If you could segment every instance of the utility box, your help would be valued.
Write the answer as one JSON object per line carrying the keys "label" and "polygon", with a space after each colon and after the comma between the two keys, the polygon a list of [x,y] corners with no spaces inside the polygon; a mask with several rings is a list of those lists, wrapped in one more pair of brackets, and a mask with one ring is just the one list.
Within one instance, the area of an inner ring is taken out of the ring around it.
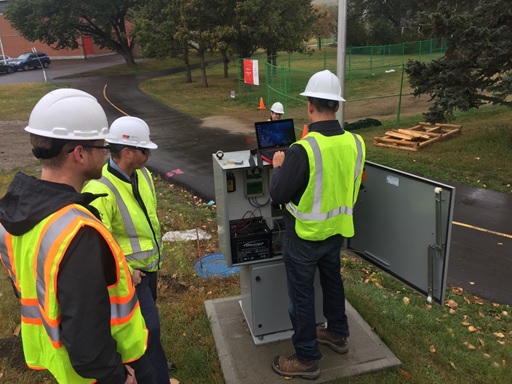
{"label": "utility box", "polygon": [[[271,171],[271,164],[265,163],[260,167],[251,167],[249,161],[250,151],[225,152],[221,158],[213,153],[213,165],[219,241],[226,263],[229,267],[236,265],[251,264],[267,260],[275,256],[272,247],[272,238],[275,225],[271,205],[269,190]],[[264,242],[254,252],[246,251],[247,247],[243,248],[243,241],[260,240]],[[266,230],[262,220],[266,223]]]}
{"label": "utility box", "polygon": [[[265,263],[261,263],[240,268],[241,300],[241,306],[255,343],[260,344],[290,337],[292,332],[292,327],[288,312],[288,306],[287,283],[285,267],[283,261],[272,261]],[[322,292],[318,272],[315,279],[315,307],[317,323],[324,322],[322,300]]]}
{"label": "utility box", "polygon": [[[259,168],[255,160],[252,167],[249,161],[250,151],[225,152],[220,156],[213,154],[213,164],[219,243],[227,265],[232,266],[239,266],[240,272],[241,298],[240,305],[256,345],[290,338],[293,332],[288,310],[287,278],[281,251],[281,241],[285,230],[280,210],[272,207],[269,191],[272,169],[271,165],[265,162]],[[317,324],[325,321],[322,310],[322,292],[318,275],[315,280],[316,303],[315,305]]]}

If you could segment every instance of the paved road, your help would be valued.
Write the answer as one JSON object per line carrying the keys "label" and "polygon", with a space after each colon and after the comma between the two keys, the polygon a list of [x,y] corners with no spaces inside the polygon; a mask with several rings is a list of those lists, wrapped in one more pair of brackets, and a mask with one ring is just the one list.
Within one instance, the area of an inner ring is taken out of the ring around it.
{"label": "paved road", "polygon": [[[198,119],[185,115],[154,100],[138,91],[138,83],[152,76],[157,76],[163,73],[150,75],[82,78],[59,80],[54,78],[94,67],[99,67],[121,62],[118,57],[96,59],[55,62],[47,73],[54,81],[66,83],[95,95],[105,108],[110,122],[125,113],[143,118],[150,124],[153,139],[159,144],[159,149],[155,151],[148,165],[153,171],[162,175],[172,182],[187,187],[196,194],[208,199],[214,198],[211,154],[218,150],[231,151],[249,148],[248,138],[242,135],[230,134],[222,129],[202,128]],[[448,273],[448,285],[461,287],[475,295],[499,303],[512,305],[512,253],[512,195],[445,182],[456,187],[454,218]],[[5,84],[4,79],[15,80],[14,75],[25,82],[28,72],[0,76],[0,84]],[[30,76],[41,76],[41,70],[31,72]],[[164,72],[169,73],[181,70],[175,69]]]}

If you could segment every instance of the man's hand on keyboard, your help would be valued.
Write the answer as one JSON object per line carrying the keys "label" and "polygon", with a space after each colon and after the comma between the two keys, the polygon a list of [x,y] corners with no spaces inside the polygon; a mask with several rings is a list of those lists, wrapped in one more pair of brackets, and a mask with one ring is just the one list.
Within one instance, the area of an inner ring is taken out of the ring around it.
{"label": "man's hand on keyboard", "polygon": [[285,157],[285,153],[282,151],[276,151],[274,155],[272,161],[273,168],[280,167],[284,161]]}

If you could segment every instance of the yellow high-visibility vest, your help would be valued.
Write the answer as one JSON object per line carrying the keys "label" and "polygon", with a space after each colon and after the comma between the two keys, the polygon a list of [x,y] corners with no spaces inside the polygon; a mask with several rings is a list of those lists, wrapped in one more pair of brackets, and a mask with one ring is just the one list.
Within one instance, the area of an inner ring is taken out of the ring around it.
{"label": "yellow high-visibility vest", "polygon": [[347,237],[354,236],[353,210],[358,194],[361,182],[365,157],[365,144],[360,136],[347,132],[343,135],[325,136],[316,132],[312,132],[292,145],[301,145],[306,151],[308,157],[310,170],[309,182],[297,206],[292,202],[287,203],[286,208],[295,218],[295,231],[300,238],[313,241],[320,241],[337,234]]}
{"label": "yellow high-visibility vest", "polygon": [[85,226],[89,226],[97,230],[105,240],[109,247],[115,260],[117,281],[107,288],[110,297],[111,317],[111,333],[117,344],[117,350],[125,363],[139,359],[146,351],[148,333],[135,292],[129,269],[121,249],[104,225],[82,206],[74,204],[60,209],[43,220],[27,233],[20,236],[10,235],[0,224],[0,251],[2,262],[7,269],[19,294],[21,303],[21,333],[24,353],[27,365],[33,369],[48,369],[55,377],[59,383],[95,383],[94,379],[80,377],[73,368],[67,351],[60,337],[60,317],[61,313],[56,290],[60,264],[68,247],[79,230]]}
{"label": "yellow high-visibility vest", "polygon": [[90,204],[98,209],[102,221],[111,232],[121,247],[131,268],[150,272],[154,272],[160,269],[162,262],[161,258],[163,246],[161,238],[161,231],[156,209],[157,204],[154,184],[151,175],[147,169],[136,170],[138,178],[138,188],[146,209],[146,213],[134,197],[131,183],[123,181],[108,171],[108,163],[103,167],[103,176],[97,180],[91,180],[85,186],[82,192],[90,192],[96,194],[107,194],[107,196],[96,199]]}

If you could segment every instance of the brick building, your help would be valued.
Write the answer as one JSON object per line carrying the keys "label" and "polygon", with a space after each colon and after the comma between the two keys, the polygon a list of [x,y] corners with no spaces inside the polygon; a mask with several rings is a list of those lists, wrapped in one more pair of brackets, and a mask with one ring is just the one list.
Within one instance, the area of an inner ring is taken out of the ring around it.
{"label": "brick building", "polygon": [[[101,48],[94,44],[90,36],[81,36],[78,42],[79,46],[77,49],[55,49],[38,41],[31,42],[22,37],[11,25],[9,21],[4,17],[4,12],[10,0],[0,0],[0,39],[2,43],[4,54],[12,57],[16,57],[23,53],[31,51],[34,46],[36,50],[46,52],[52,59],[72,59],[92,57],[101,55],[112,54],[111,49]],[[3,53],[0,50],[0,55]]]}

